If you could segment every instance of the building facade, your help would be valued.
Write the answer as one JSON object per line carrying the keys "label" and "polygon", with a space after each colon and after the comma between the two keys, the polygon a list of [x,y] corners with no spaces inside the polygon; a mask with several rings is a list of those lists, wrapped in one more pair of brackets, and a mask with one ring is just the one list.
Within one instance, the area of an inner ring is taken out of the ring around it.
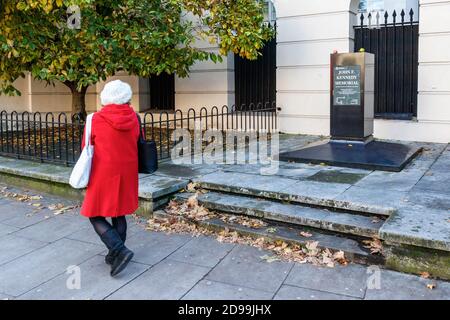
{"label": "building facade", "polygon": [[[264,54],[264,62],[253,62],[248,65],[230,53],[221,63],[201,62],[194,65],[188,78],[166,77],[159,86],[173,88],[164,92],[170,99],[156,97],[155,80],[142,79],[122,74],[115,76],[131,83],[136,94],[132,102],[137,111],[147,110],[155,101],[169,101],[162,109],[181,109],[231,105],[249,98],[242,95],[250,91],[250,97],[275,98],[280,109],[279,124],[280,131],[287,133],[329,135],[330,125],[330,52],[356,52],[359,46],[378,55],[379,67],[375,92],[379,110],[375,123],[375,138],[438,142],[450,142],[450,21],[447,14],[450,10],[450,1],[444,0],[271,0],[268,17],[277,27],[277,37]],[[23,92],[21,97],[0,97],[0,106],[8,110],[29,111],[69,111],[71,103],[70,91],[62,85],[46,86],[28,77],[18,81],[17,86]],[[104,85],[100,83],[88,91],[87,104],[90,111],[100,108],[98,94]],[[200,42],[197,46],[209,50],[217,50],[209,44]]]}

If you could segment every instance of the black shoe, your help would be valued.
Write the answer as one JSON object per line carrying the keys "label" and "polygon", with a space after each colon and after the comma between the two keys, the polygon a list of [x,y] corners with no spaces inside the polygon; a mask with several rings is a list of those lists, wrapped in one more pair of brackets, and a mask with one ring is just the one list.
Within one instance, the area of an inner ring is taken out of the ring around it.
{"label": "black shoe", "polygon": [[[105,263],[109,265],[112,265],[114,261],[114,257],[112,252],[110,249],[105,257]],[[125,244],[126,238],[126,229],[124,233],[117,232],[119,235],[124,244]]]}
{"label": "black shoe", "polygon": [[114,258],[111,251],[108,251],[107,255],[105,257],[105,263],[109,265],[112,265],[114,261]]}
{"label": "black shoe", "polygon": [[126,267],[133,257],[134,253],[130,250],[124,246],[117,252],[114,252],[113,258],[114,258],[111,269],[110,275],[113,277],[117,275],[126,268]]}
{"label": "black shoe", "polygon": [[119,252],[124,246],[124,243],[119,235],[115,229],[111,229],[102,234],[101,237],[100,237],[102,241],[106,246],[109,250],[107,255],[105,257],[105,261],[108,265],[112,265],[114,261],[115,252]]}

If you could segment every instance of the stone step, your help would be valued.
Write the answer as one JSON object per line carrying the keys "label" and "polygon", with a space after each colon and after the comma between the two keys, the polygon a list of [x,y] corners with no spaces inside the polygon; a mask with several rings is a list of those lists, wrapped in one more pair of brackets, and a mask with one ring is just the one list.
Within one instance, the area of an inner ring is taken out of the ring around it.
{"label": "stone step", "polygon": [[[205,227],[210,230],[219,231],[227,229],[232,232],[236,232],[241,235],[245,236],[249,236],[255,239],[263,237],[273,241],[281,240],[289,243],[303,246],[310,241],[317,241],[319,248],[323,249],[327,248],[333,251],[343,251],[347,260],[356,263],[371,265],[384,265],[384,256],[371,254],[369,250],[363,247],[360,239],[353,239],[334,234],[330,234],[320,230],[270,221],[265,221],[268,225],[260,229],[254,228],[235,223],[225,222],[218,218],[214,218],[202,221],[194,221],[184,217],[178,216],[174,217],[169,215],[163,211],[159,210],[152,213],[155,218],[166,218],[173,217],[180,220],[184,220]],[[299,233],[306,232],[310,234],[310,237],[304,237]]]}
{"label": "stone step", "polygon": [[[370,238],[378,236],[380,228],[385,221],[378,218],[340,212],[336,212],[318,208],[314,208],[262,199],[257,199],[249,197],[215,192],[209,192],[207,193],[198,195],[198,200],[200,204],[209,209],[227,213],[244,215],[262,218],[267,220],[304,226],[346,234]],[[176,199],[185,200],[193,194],[185,193],[175,194]]]}
{"label": "stone step", "polygon": [[250,174],[231,172],[215,172],[192,180],[202,188],[215,191],[224,192],[276,200],[293,202],[304,205],[327,208],[334,210],[343,210],[347,212],[355,212],[359,214],[389,216],[397,210],[388,204],[376,205],[365,202],[345,199],[342,195],[351,185],[338,183],[331,183],[291,179],[287,178]]}

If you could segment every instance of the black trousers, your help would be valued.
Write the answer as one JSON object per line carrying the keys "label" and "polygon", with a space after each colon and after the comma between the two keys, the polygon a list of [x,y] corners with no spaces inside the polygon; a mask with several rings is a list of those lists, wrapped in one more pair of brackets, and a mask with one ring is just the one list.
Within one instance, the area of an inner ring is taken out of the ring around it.
{"label": "black trousers", "polygon": [[108,222],[105,217],[93,217],[89,219],[94,228],[96,232],[100,237],[108,231],[108,230],[115,229],[124,243],[126,240],[127,226],[126,217],[124,216],[119,217],[111,218],[111,223]]}

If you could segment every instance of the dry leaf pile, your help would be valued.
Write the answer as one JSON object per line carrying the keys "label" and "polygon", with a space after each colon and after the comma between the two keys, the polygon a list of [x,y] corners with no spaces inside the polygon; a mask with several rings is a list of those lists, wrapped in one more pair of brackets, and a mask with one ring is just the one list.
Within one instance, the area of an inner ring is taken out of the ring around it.
{"label": "dry leaf pile", "polygon": [[370,240],[364,240],[363,243],[365,248],[370,249],[371,254],[383,254],[383,248],[381,240],[376,238],[374,238]]}
{"label": "dry leaf pile", "polygon": [[[194,195],[183,203],[173,201],[169,203],[165,210],[167,216],[151,218],[148,222],[147,230],[158,231],[169,233],[188,233],[194,236],[207,235],[215,235],[218,242],[226,243],[232,243],[252,246],[272,252],[272,255],[264,255],[260,258],[268,262],[282,260],[303,263],[310,263],[323,266],[333,267],[337,264],[345,265],[348,263],[342,251],[333,252],[328,249],[321,249],[317,241],[308,241],[305,246],[290,243],[280,240],[276,241],[262,237],[256,238],[242,235],[235,231],[230,231],[227,227],[219,231],[215,231],[197,224],[196,222],[204,221],[214,217],[219,218],[223,221],[242,224],[248,227],[257,228],[263,228],[267,226],[265,222],[252,218],[238,216],[218,214],[210,211],[198,204],[197,195]],[[276,232],[276,228],[268,228],[267,232]],[[305,233],[305,237],[312,236],[308,233]]]}

